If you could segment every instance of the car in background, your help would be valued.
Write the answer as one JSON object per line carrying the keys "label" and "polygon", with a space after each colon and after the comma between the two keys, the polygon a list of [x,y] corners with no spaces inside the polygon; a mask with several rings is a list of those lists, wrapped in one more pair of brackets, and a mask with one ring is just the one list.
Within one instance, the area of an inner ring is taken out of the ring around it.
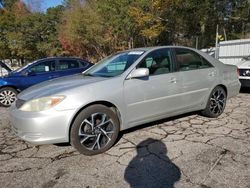
{"label": "car in background", "polygon": [[8,73],[12,71],[10,67],[6,64],[4,62],[0,61],[0,77],[2,77],[6,75],[8,75]]}
{"label": "car in background", "polygon": [[242,58],[241,61],[236,64],[237,68],[238,66],[239,75],[239,79],[241,83],[241,87],[250,87],[250,54],[249,56]]}
{"label": "car in background", "polygon": [[206,54],[191,48],[172,46],[165,46],[161,47],[157,47],[134,49],[117,53],[102,60],[82,74],[75,75],[42,83],[27,89],[19,94],[16,103],[11,106],[10,111],[10,119],[14,133],[24,140],[34,144],[50,144],[70,142],[79,152],[88,155],[95,155],[106,151],[114,144],[120,131],[153,121],[193,111],[201,111],[203,115],[214,118],[222,114],[226,105],[226,101],[239,93],[240,85],[237,73],[237,67],[233,65],[226,65]]}
{"label": "car in background", "polygon": [[8,74],[0,77],[0,106],[8,107],[14,102],[15,102],[17,94],[21,91],[31,86],[39,83],[45,81],[57,78],[74,74],[80,73],[84,71],[93,65],[93,64],[85,60],[79,58],[59,57],[51,57],[49,58],[41,59],[27,65],[19,69],[12,71],[8,70]]}

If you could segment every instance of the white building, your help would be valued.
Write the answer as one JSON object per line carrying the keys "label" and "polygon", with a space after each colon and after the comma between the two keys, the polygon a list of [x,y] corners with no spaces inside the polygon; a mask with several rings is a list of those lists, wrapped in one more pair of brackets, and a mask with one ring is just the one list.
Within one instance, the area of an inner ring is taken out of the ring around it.
{"label": "white building", "polygon": [[239,40],[235,40],[225,41],[219,43],[219,60],[224,63],[229,64],[235,64],[241,60],[242,58],[250,55],[250,39],[243,39]]}

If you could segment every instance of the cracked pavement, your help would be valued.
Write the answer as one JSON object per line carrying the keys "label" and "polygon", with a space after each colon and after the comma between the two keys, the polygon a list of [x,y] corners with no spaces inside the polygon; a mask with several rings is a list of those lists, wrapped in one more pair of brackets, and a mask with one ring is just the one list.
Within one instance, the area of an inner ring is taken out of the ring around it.
{"label": "cracked pavement", "polygon": [[16,137],[11,131],[9,122],[7,109],[0,107],[0,187],[84,187],[88,188],[97,187],[172,187],[179,188],[183,187],[212,188],[230,188],[250,188],[250,93],[242,93],[228,101],[225,111],[219,118],[213,119],[200,116],[195,113],[187,114],[140,126],[136,128],[125,131],[114,147],[105,153],[95,156],[86,156],[79,154],[73,147],[66,145],[51,145],[35,146],[25,142]]}

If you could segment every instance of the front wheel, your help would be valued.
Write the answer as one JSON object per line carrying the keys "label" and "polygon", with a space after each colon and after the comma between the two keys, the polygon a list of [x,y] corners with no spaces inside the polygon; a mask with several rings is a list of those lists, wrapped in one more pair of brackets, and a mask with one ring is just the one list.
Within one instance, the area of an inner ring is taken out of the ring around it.
{"label": "front wheel", "polygon": [[0,106],[8,107],[12,105],[11,104],[15,102],[16,100],[17,94],[18,92],[14,89],[10,87],[7,87],[0,89]]}
{"label": "front wheel", "polygon": [[220,86],[218,86],[214,88],[209,97],[206,107],[201,113],[205,116],[215,118],[221,115],[223,112],[225,108],[226,104],[226,100],[227,98],[225,90]]}
{"label": "front wheel", "polygon": [[116,140],[120,129],[119,121],[117,116],[115,112],[114,112],[109,108],[105,106],[101,105],[94,105],[89,107],[88,107],[79,113],[74,122],[71,129],[70,134],[70,141],[71,145],[75,148],[81,153],[87,155],[94,155],[102,153],[106,151],[111,147],[112,147]]}

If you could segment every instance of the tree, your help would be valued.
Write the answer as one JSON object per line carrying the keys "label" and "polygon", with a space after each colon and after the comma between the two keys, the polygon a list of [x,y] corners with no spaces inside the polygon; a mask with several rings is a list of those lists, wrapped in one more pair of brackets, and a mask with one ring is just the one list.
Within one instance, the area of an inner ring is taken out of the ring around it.
{"label": "tree", "polygon": [[[97,26],[100,19],[94,10],[93,12],[91,7],[82,5],[80,1],[71,1],[67,3],[68,9],[64,13],[62,24],[60,28],[59,36],[61,44],[65,51],[63,52],[67,55],[84,56],[84,57],[93,55],[91,51],[95,50],[98,53],[102,53],[98,48],[98,42],[100,34],[99,34],[101,29]],[[96,38],[93,37],[95,34]]]}
{"label": "tree", "polygon": [[2,9],[1,11],[0,9],[0,59],[11,59],[11,51],[8,45],[9,45],[9,42],[6,35],[7,35],[8,32],[13,29],[14,25],[13,26],[14,20],[14,16],[10,12],[6,12]]}
{"label": "tree", "polygon": [[0,19],[0,58],[5,59],[20,59],[23,64],[25,60],[30,61],[39,58],[50,56],[61,55],[62,53],[62,49],[60,43],[58,39],[58,28],[64,8],[63,6],[60,6],[48,9],[47,13],[35,12],[30,12],[25,4],[17,2],[10,7],[11,8],[1,10]]}
{"label": "tree", "polygon": [[[48,9],[47,12],[32,12],[29,6],[17,0],[1,0],[0,13],[0,58],[13,58],[31,60],[48,56],[62,55],[86,57],[94,61],[114,52],[126,49],[137,47],[159,45],[169,45],[174,44],[194,47],[196,39],[198,39],[200,48],[208,47],[214,45],[216,25],[219,25],[221,35],[227,34],[227,39],[235,39],[249,36],[250,30],[250,4],[249,0],[206,0],[202,1],[198,0],[118,0],[65,0],[63,6]],[[39,2],[35,0],[29,0],[29,2]],[[39,10],[40,2],[37,6]]]}
{"label": "tree", "polygon": [[166,31],[167,27],[166,23],[167,19],[162,18],[166,5],[167,1],[163,0],[159,0],[153,1],[147,0],[145,1],[135,1],[130,5],[129,10],[129,15],[131,16],[135,23],[134,25],[137,31],[139,36],[141,36],[143,41],[143,45],[146,46],[156,45],[160,43],[159,38],[160,34]]}
{"label": "tree", "polygon": [[132,17],[128,13],[130,6],[133,1],[122,1],[100,0],[98,1],[90,0],[85,3],[76,0],[67,1],[67,5],[68,9],[65,11],[63,24],[61,30],[60,39],[64,49],[67,49],[67,53],[72,53],[75,55],[91,57],[94,57],[94,59],[98,59],[116,51],[122,50],[134,47],[134,42],[137,37],[137,31],[135,27],[136,23]]}
{"label": "tree", "polygon": [[37,45],[37,49],[40,53],[45,55],[46,56],[54,56],[63,55],[63,50],[59,40],[59,25],[61,22],[61,18],[63,14],[64,8],[61,4],[59,6],[51,8],[49,8],[45,14],[42,14],[42,22],[38,25],[37,30],[39,30],[39,27],[43,28],[41,32],[40,33],[40,40],[36,40]]}
{"label": "tree", "polygon": [[1,3],[3,7],[4,8],[0,9],[0,58],[5,59],[10,59],[15,58],[15,54],[13,52],[10,47],[11,44],[15,42],[16,41],[10,41],[8,37],[8,34],[15,31],[15,14],[10,10],[13,8],[14,8],[17,2],[18,1],[4,0],[6,1],[1,1]]}
{"label": "tree", "polygon": [[12,6],[18,2],[18,0],[0,0],[0,4],[3,8],[7,9],[11,9]]}
{"label": "tree", "polygon": [[226,27],[229,32],[229,36],[233,38],[245,38],[250,37],[250,1],[246,0],[236,0],[238,1],[234,2],[232,6],[233,6],[231,13],[228,17],[227,23]]}

